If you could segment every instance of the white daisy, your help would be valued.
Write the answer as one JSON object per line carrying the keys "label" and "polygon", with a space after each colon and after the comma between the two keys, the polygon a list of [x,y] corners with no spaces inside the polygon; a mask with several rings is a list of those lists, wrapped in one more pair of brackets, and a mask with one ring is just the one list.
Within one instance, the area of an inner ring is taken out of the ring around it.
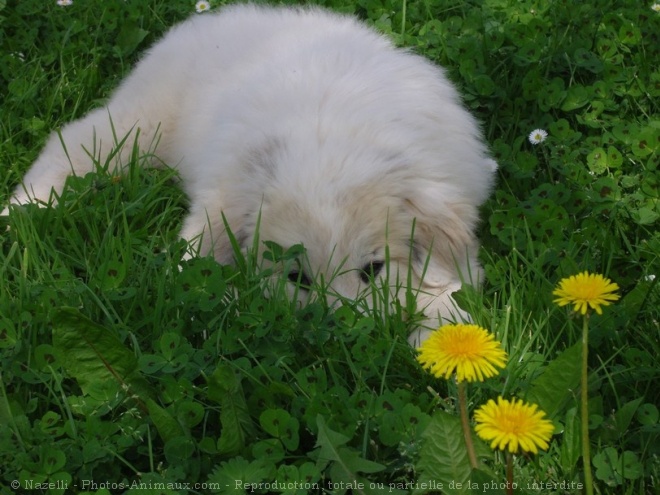
{"label": "white daisy", "polygon": [[195,8],[197,13],[201,13],[210,10],[210,5],[208,1],[200,0],[195,4]]}
{"label": "white daisy", "polygon": [[531,144],[535,145],[545,141],[546,137],[547,139],[548,134],[545,130],[541,129],[536,129],[529,134],[528,138]]}
{"label": "white daisy", "polygon": [[69,6],[73,4],[73,0],[57,0],[57,5],[62,6]]}
{"label": "white daisy", "polygon": [[651,5],[651,9],[655,11],[656,12],[660,12],[660,3],[653,3],[655,4]]}

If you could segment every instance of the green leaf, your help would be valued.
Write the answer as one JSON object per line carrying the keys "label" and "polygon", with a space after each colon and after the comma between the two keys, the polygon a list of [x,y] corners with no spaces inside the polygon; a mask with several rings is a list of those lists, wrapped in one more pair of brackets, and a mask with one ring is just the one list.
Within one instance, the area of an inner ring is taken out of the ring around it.
{"label": "green leaf", "polygon": [[587,50],[583,48],[578,48],[574,54],[574,58],[578,66],[584,68],[589,71],[593,73],[600,73],[603,69],[603,64],[600,60],[594,53]]}
{"label": "green leaf", "polygon": [[91,463],[91,462],[111,456],[111,454],[108,449],[103,447],[100,442],[97,438],[89,438],[84,443],[82,452],[83,456],[83,461],[86,463]]}
{"label": "green leaf", "polygon": [[173,359],[179,346],[181,340],[181,336],[174,332],[167,332],[162,335],[159,343],[161,352],[164,358],[169,361]]}
{"label": "green leaf", "polygon": [[655,425],[658,421],[659,417],[659,412],[657,407],[653,404],[649,403],[645,403],[637,409],[636,417],[640,424],[647,426]]}
{"label": "green leaf", "polygon": [[282,409],[267,409],[261,415],[259,420],[262,427],[267,433],[280,440],[289,451],[293,451],[297,449],[299,441],[298,431],[299,429],[299,423],[297,419],[293,417],[286,411]]}
{"label": "green leaf", "polygon": [[247,433],[252,430],[252,421],[250,417],[240,381],[236,375],[234,370],[229,364],[220,364],[209,378],[207,395],[209,399],[219,403],[221,407],[220,418],[222,429],[217,448],[221,454],[235,454],[243,450],[246,444]]}
{"label": "green leaf", "polygon": [[620,152],[614,147],[608,147],[607,151],[601,147],[597,147],[588,154],[587,159],[587,163],[590,170],[591,171],[597,174],[601,174],[605,172],[610,168],[618,168],[621,166],[623,158]]}
{"label": "green leaf", "polygon": [[139,27],[133,22],[126,22],[122,27],[117,37],[116,42],[119,49],[120,49],[123,56],[131,54],[146,37],[150,32]]}
{"label": "green leaf", "polygon": [[64,428],[62,427],[61,416],[53,411],[47,411],[43,416],[39,422],[40,429],[44,432],[48,433],[52,438],[54,438],[60,435],[64,432]]}
{"label": "green leaf", "polygon": [[223,405],[221,411],[220,420],[222,428],[222,432],[217,444],[218,453],[232,455],[241,451],[244,447],[246,443],[246,433],[241,425],[247,414],[247,408],[244,402],[229,399]]}
{"label": "green leaf", "polygon": [[111,400],[121,391],[130,390],[131,393],[144,397],[150,394],[149,386],[138,370],[138,362],[133,352],[126,347],[112,331],[91,321],[74,308],[63,308],[55,311],[53,321],[53,345],[61,355],[66,356],[62,363],[66,371],[76,379],[84,394],[88,394],[96,399]]}
{"label": "green leaf", "polygon": [[633,142],[640,133],[639,126],[633,123],[622,123],[615,125],[612,129],[612,133],[616,138],[624,143],[624,144],[629,145]]}
{"label": "green leaf", "polygon": [[620,459],[620,472],[622,476],[626,479],[630,480],[634,480],[640,478],[643,473],[643,467],[639,460],[638,456],[634,452],[630,451],[624,451],[624,452]]}
{"label": "green leaf", "polygon": [[62,360],[59,351],[49,344],[40,344],[35,348],[34,353],[35,365],[41,370],[48,368],[56,369],[61,366]]}
{"label": "green leaf", "polygon": [[567,349],[548,365],[542,373],[533,381],[525,399],[530,402],[538,405],[551,419],[555,418],[566,402],[575,395],[577,387],[579,386],[581,374],[581,366],[582,344],[578,343]]}
{"label": "green leaf", "polygon": [[333,312],[333,321],[337,323],[342,328],[350,329],[354,326],[356,318],[356,314],[354,309],[349,306],[340,306],[337,310]]}
{"label": "green leaf", "polygon": [[178,276],[176,298],[178,302],[189,302],[195,304],[203,311],[210,311],[220,304],[224,296],[226,288],[226,283],[224,279],[221,266],[214,260],[209,258],[195,258],[182,264],[182,268]]}
{"label": "green leaf", "polygon": [[176,404],[176,411],[177,417],[184,426],[191,428],[200,423],[204,417],[205,409],[199,402],[195,402],[189,399],[186,399]]}
{"label": "green leaf", "polygon": [[657,221],[660,216],[654,209],[647,207],[642,207],[631,211],[631,215],[636,224],[643,225],[652,225]]}
{"label": "green leaf", "polygon": [[569,122],[565,119],[559,119],[553,122],[549,125],[549,129],[552,136],[562,141],[567,140],[573,136],[575,132],[570,126]]}
{"label": "green leaf", "polygon": [[154,400],[148,398],[146,401],[146,405],[150,416],[161,438],[166,442],[173,438],[185,435],[183,429],[173,416],[163,408],[158,405]]}
{"label": "green leaf", "polygon": [[492,94],[496,89],[496,85],[490,77],[484,74],[482,74],[474,78],[473,84],[477,92],[480,96],[488,96]]}
{"label": "green leaf", "polygon": [[615,486],[623,484],[625,479],[632,480],[640,478],[643,473],[643,467],[635,453],[631,451],[625,451],[620,457],[616,449],[611,447],[607,447],[593,457],[593,464],[596,468],[596,477],[610,486]]}
{"label": "green leaf", "polygon": [[[489,473],[479,469],[474,469],[471,473],[467,488],[471,491],[467,493],[486,493],[489,495],[505,495],[506,483],[501,477],[496,477]],[[448,488],[452,488],[451,482]],[[460,487],[456,484],[456,488]]]}
{"label": "green leaf", "polygon": [[591,97],[590,93],[583,85],[575,84],[568,89],[566,97],[562,103],[561,110],[566,111],[571,111],[580,108],[585,105],[589,102]]}
{"label": "green leaf", "polygon": [[219,493],[226,493],[241,494],[254,493],[258,483],[271,481],[274,474],[274,466],[269,462],[259,459],[251,462],[241,457],[236,457],[224,462],[216,467],[208,479],[209,483],[215,484],[219,487],[216,491]]}
{"label": "green leaf", "polygon": [[146,374],[153,374],[157,372],[163,368],[168,362],[162,355],[146,354],[142,354],[139,359],[139,366],[141,371]]}
{"label": "green leaf", "polygon": [[[319,482],[322,474],[318,468],[312,462],[306,462],[300,466],[292,465],[279,465],[277,473],[277,481],[283,484],[288,488],[282,492],[283,495],[301,495],[309,493],[316,493],[321,490]],[[303,487],[310,487],[305,490]]]}
{"label": "green leaf", "polygon": [[616,475],[616,467],[619,461],[618,453],[613,447],[607,447],[593,457],[592,462],[596,469],[595,474],[596,478],[604,482],[610,486],[615,486],[621,483],[621,477]]}
{"label": "green leaf", "polygon": [[591,185],[593,192],[592,199],[596,201],[609,203],[613,200],[618,200],[621,196],[621,192],[618,184],[616,180],[610,177],[601,177]]}
{"label": "green leaf", "polygon": [[651,127],[647,127],[634,137],[632,147],[633,153],[638,157],[645,157],[658,152],[660,149],[660,129],[656,129]]}
{"label": "green leaf", "polygon": [[105,290],[117,289],[121,286],[127,274],[127,264],[117,260],[110,259],[103,263],[99,268],[95,278],[100,289]]}
{"label": "green leaf", "polygon": [[616,429],[616,433],[620,436],[624,436],[632,420],[632,419],[644,398],[640,397],[625,404],[614,414],[614,425]]}
{"label": "green leaf", "polygon": [[515,64],[522,65],[526,65],[531,64],[537,62],[541,56],[542,50],[538,45],[534,44],[529,44],[525,46],[521,46],[519,50],[516,53],[513,60]]}
{"label": "green leaf", "polygon": [[642,38],[641,30],[633,23],[628,20],[620,29],[618,35],[619,41],[625,44],[630,45],[635,45],[639,43]]}
{"label": "green leaf", "polygon": [[516,155],[516,159],[515,164],[516,169],[515,171],[516,177],[524,178],[528,178],[534,176],[539,164],[538,159],[535,155],[527,152],[521,152]]}
{"label": "green leaf", "polygon": [[[316,444],[317,466],[325,466],[330,465],[330,473],[332,481],[336,483],[358,483],[362,478],[357,473],[374,473],[384,470],[385,466],[363,458],[358,451],[345,445],[350,438],[327,427],[323,416],[319,414],[317,418],[318,435]],[[353,493],[360,493],[365,494],[370,492],[366,487],[353,487]]]}
{"label": "green leaf", "polygon": [[623,162],[623,157],[620,151],[614,146],[610,146],[607,150],[607,159],[608,167],[613,168],[620,168]]}
{"label": "green leaf", "polygon": [[600,174],[604,173],[607,169],[607,155],[604,149],[599,147],[591,151],[587,157],[587,163],[590,170],[596,174]]}
{"label": "green leaf", "polygon": [[66,457],[64,452],[53,447],[47,447],[44,452],[42,458],[42,472],[51,475],[59,471],[66,463]]}
{"label": "green leaf", "polygon": [[8,318],[0,316],[0,349],[7,348],[11,348],[15,346],[17,341],[17,335],[15,329],[15,324]]}
{"label": "green leaf", "polygon": [[471,469],[460,419],[443,411],[437,411],[433,416],[429,425],[422,435],[423,442],[416,468],[420,474],[419,483],[428,483],[434,481],[443,485],[444,494],[460,493],[464,491],[456,488],[457,484],[465,485],[470,478]]}
{"label": "green leaf", "polygon": [[581,438],[580,419],[576,408],[572,408],[567,411],[564,422],[564,429],[560,451],[560,456],[561,464],[567,472],[571,472],[575,467],[581,455]]}
{"label": "green leaf", "polygon": [[27,487],[32,487],[36,484],[40,484],[46,482],[48,476],[42,473],[32,473],[25,469],[20,471],[18,479],[20,486],[25,488],[27,492]]}
{"label": "green leaf", "polygon": [[63,471],[59,471],[50,475],[48,478],[48,483],[55,487],[48,489],[47,493],[50,495],[62,495],[67,492],[66,487],[70,487],[72,480],[72,476],[67,472]]}
{"label": "green leaf", "polygon": [[391,411],[385,411],[382,416],[379,427],[379,438],[386,446],[395,446],[403,441],[417,439],[417,432],[424,430],[430,421],[430,416],[422,412],[420,408],[411,403],[407,403],[402,407],[397,407]]}
{"label": "green leaf", "polygon": [[281,442],[274,438],[268,438],[270,439],[263,440],[256,443],[252,446],[252,456],[258,459],[267,460],[271,462],[278,463],[284,459],[285,455],[285,451]]}
{"label": "green leaf", "polygon": [[164,453],[167,460],[171,465],[178,466],[184,465],[192,459],[196,450],[195,442],[187,436],[177,436],[167,440],[164,446]]}

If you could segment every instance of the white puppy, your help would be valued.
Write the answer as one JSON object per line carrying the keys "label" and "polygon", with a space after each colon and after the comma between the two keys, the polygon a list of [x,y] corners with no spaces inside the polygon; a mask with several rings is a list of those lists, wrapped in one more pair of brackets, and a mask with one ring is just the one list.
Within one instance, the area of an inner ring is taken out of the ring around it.
{"label": "white puppy", "polygon": [[[474,234],[478,207],[489,194],[496,165],[489,157],[476,122],[461,105],[458,95],[441,70],[419,56],[392,46],[389,41],[356,20],[317,9],[265,8],[247,4],[223,8],[218,14],[195,16],[174,28],[151,49],[104,106],[52,136],[10,201],[16,203],[49,199],[52,189],[60,191],[68,174],[83,175],[94,168],[87,150],[95,149],[102,162],[113,147],[114,137],[132,136],[146,150],[159,137],[157,156],[165,163],[178,169],[191,206],[180,235],[224,263],[232,261],[232,250],[224,229],[223,214],[242,247],[251,245],[260,215],[259,237],[286,247],[298,242],[305,246],[309,262],[298,276],[304,282],[322,276],[336,294],[353,299],[369,286],[370,278],[387,273],[404,281],[410,268],[414,288],[421,288],[418,304],[434,327],[439,321],[466,318],[450,298],[466,279],[478,280],[480,271],[476,258],[478,247]],[[129,161],[130,146],[117,155],[118,166]],[[411,342],[425,339],[423,329],[411,336]]]}

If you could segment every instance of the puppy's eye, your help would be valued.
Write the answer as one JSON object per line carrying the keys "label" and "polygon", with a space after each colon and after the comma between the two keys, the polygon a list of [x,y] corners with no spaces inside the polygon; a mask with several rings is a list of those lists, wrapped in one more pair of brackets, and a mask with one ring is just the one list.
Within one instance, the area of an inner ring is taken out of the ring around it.
{"label": "puppy's eye", "polygon": [[361,268],[360,277],[364,283],[368,283],[372,280],[376,278],[382,270],[384,263],[383,261],[372,261]]}
{"label": "puppy's eye", "polygon": [[299,284],[302,288],[306,288],[312,285],[312,281],[304,272],[294,271],[290,271],[287,276],[289,281],[295,284]]}

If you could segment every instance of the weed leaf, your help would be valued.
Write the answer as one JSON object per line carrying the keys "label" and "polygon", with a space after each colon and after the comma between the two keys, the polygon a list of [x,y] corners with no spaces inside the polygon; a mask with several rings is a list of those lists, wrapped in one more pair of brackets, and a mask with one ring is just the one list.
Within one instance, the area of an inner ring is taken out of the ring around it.
{"label": "weed leaf", "polygon": [[246,444],[247,433],[253,429],[251,420],[240,381],[236,376],[233,368],[228,365],[220,364],[208,380],[208,398],[221,405],[220,421],[222,429],[217,446],[219,453],[233,455],[243,450]]}
{"label": "weed leaf", "polygon": [[582,344],[578,343],[566,349],[553,361],[547,367],[532,383],[526,396],[526,400],[539,406],[550,418],[554,418],[568,399],[575,395],[580,379],[580,369],[582,349]]}
{"label": "weed leaf", "polygon": [[624,435],[629,426],[632,419],[638,408],[645,398],[641,397],[624,404],[615,415],[615,423],[618,431],[620,435]]}
{"label": "weed leaf", "polygon": [[115,397],[118,392],[130,390],[139,396],[149,395],[148,385],[139,373],[137,358],[118,338],[112,331],[91,321],[74,308],[60,308],[54,314],[53,346],[64,356],[63,365],[67,372],[76,379],[84,394],[103,400],[109,400]]}
{"label": "weed leaf", "polygon": [[563,467],[567,472],[571,472],[575,467],[581,455],[580,419],[576,408],[572,408],[567,411],[565,418],[562,443],[560,449],[560,460]]}
{"label": "weed leaf", "polygon": [[8,318],[0,317],[0,349],[7,348],[11,348],[15,346],[17,341],[17,337],[15,329],[15,324]]}
{"label": "weed leaf", "polygon": [[258,459],[251,462],[241,457],[235,457],[217,466],[208,478],[209,484],[215,484],[220,487],[217,491],[219,493],[228,493],[245,494],[249,491],[254,491],[251,484],[257,484],[271,478],[272,472],[274,468],[272,464]]}
{"label": "weed leaf", "polygon": [[[429,425],[422,435],[423,443],[420,453],[420,457],[416,467],[420,474],[419,483],[428,483],[432,481],[442,485],[446,493],[462,493],[464,490],[455,488],[460,484],[465,485],[470,477],[471,470],[459,417],[451,415],[443,411],[437,411],[433,416]],[[421,493],[419,490],[413,493]]]}
{"label": "weed leaf", "polygon": [[117,45],[123,56],[130,55],[146,37],[149,33],[149,31],[140,28],[133,22],[129,22],[123,26],[117,37]]}
{"label": "weed leaf", "polygon": [[344,445],[350,440],[350,438],[327,427],[323,416],[319,414],[317,418],[318,435],[316,445],[317,449],[317,465],[326,466],[331,463],[330,472],[332,481],[336,483],[353,484],[353,493],[371,493],[367,484],[356,485],[362,480],[358,473],[374,473],[384,470],[385,466],[363,458],[358,451]]}
{"label": "weed leaf", "polygon": [[184,431],[178,422],[164,409],[153,400],[149,398],[146,401],[146,405],[150,416],[159,434],[164,441],[167,442],[172,439],[184,435]]}

